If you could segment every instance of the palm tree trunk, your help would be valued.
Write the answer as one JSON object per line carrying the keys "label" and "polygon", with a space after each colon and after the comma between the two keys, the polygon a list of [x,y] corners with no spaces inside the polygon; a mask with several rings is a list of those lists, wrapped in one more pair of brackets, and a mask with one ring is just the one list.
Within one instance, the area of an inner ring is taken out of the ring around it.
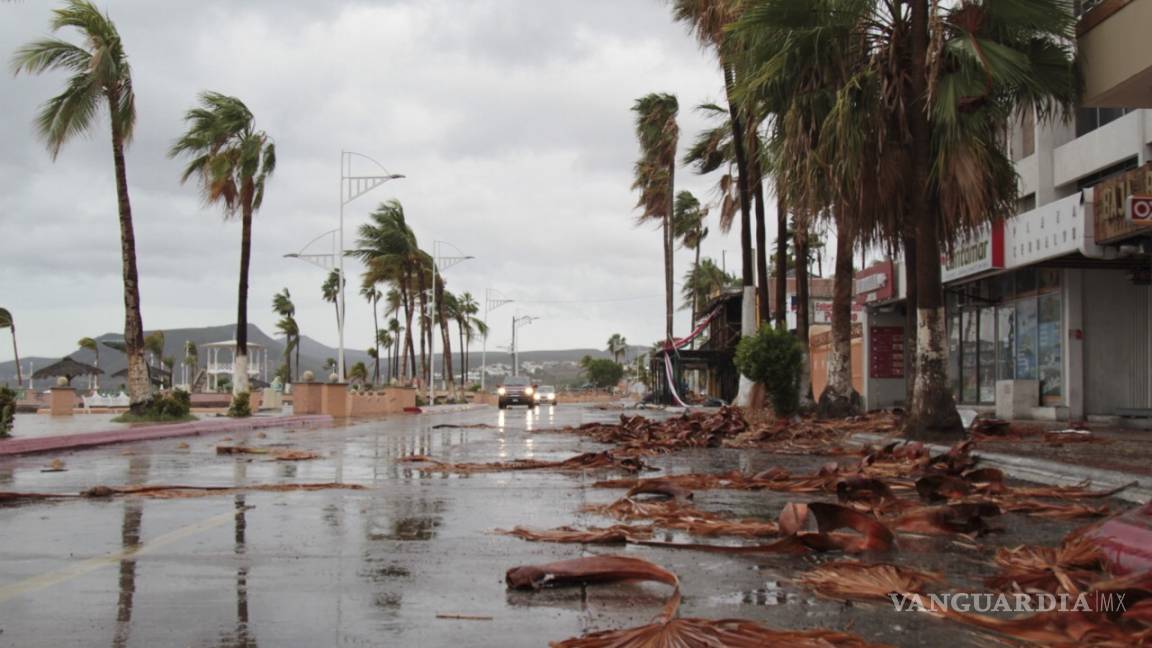
{"label": "palm tree trunk", "polygon": [[[123,144],[123,138],[115,119],[112,119],[112,143],[116,180],[122,252],[122,271],[124,290],[125,320],[124,342],[128,366],[127,391],[134,410],[150,396],[151,388],[147,367],[144,360],[143,328],[140,304],[139,282],[136,260],[135,241],[131,207],[128,192]],[[110,110],[115,114],[115,107],[119,102],[117,96],[108,96]]]}
{"label": "palm tree trunk", "polygon": [[460,388],[462,391],[466,389],[467,355],[466,339],[464,327],[461,323],[457,321],[461,353],[460,372],[461,377]]}
{"label": "palm tree trunk", "polygon": [[[755,333],[756,315],[753,303],[755,296],[752,248],[751,211],[750,198],[748,190],[748,162],[744,146],[743,129],[743,120],[734,97],[734,71],[730,65],[724,63],[725,89],[733,135],[733,143],[737,169],[737,186],[741,215],[741,248],[742,270],[741,276],[743,289],[742,300],[741,333],[746,336]],[[734,404],[738,406],[750,406],[752,399],[753,383],[745,377],[741,375],[739,391]]]}
{"label": "palm tree trunk", "polygon": [[374,327],[374,336],[373,340],[376,353],[375,358],[374,377],[373,381],[375,385],[380,383],[380,372],[379,349],[380,351],[379,339],[378,308],[378,298],[373,297],[372,304]]}
{"label": "palm tree trunk", "polygon": [[247,339],[248,335],[247,324],[247,306],[249,282],[249,273],[251,254],[252,219],[253,210],[252,205],[254,189],[249,180],[244,183],[241,196],[242,206],[242,236],[238,298],[235,359],[233,369],[233,395],[250,392],[248,370]]}
{"label": "palm tree trunk", "polygon": [[404,307],[404,313],[406,324],[403,354],[401,358],[404,364],[403,379],[408,380],[414,376],[416,366],[414,352],[414,345],[412,337],[412,325],[414,313],[414,306],[412,297],[410,293],[410,277],[406,272],[400,285]]}
{"label": "palm tree trunk", "polygon": [[21,365],[18,352],[15,328],[14,322],[10,324],[10,329],[13,350],[17,373],[17,383],[19,387],[23,382]]}
{"label": "palm tree trunk", "polygon": [[301,370],[300,365],[300,350],[301,342],[299,332],[295,336],[296,343],[295,347],[296,363],[296,380],[299,381],[299,375]]}
{"label": "palm tree trunk", "polygon": [[[699,316],[699,296],[698,291],[692,289],[692,321],[690,326],[690,330],[694,330]],[[701,253],[701,244],[700,233],[701,227],[698,223],[697,228],[697,234],[695,250],[695,257],[693,267],[693,275],[699,274],[699,269]],[[693,348],[695,348],[695,341],[693,341]]]}
{"label": "palm tree trunk", "polygon": [[828,354],[827,383],[817,405],[817,416],[821,418],[842,418],[860,414],[862,402],[859,393],[855,391],[852,381],[851,360],[851,310],[853,279],[852,251],[854,246],[854,239],[850,224],[851,214],[841,205],[836,215],[837,245],[835,267],[831,333],[832,344]]}
{"label": "palm tree trunk", "polygon": [[418,272],[417,279],[419,311],[420,361],[420,373],[422,380],[429,380],[430,374],[429,362],[427,361],[426,350],[426,343],[429,339],[427,334],[429,326],[429,318],[427,315],[427,302],[425,291],[426,290],[423,270]]}
{"label": "palm tree trunk", "polygon": [[770,321],[771,317],[768,289],[769,279],[767,267],[768,247],[765,212],[762,167],[759,161],[760,153],[754,126],[750,125],[748,134],[749,168],[752,175],[748,181],[753,183],[752,194],[754,200],[756,232],[755,236],[758,315],[761,323]]}
{"label": "palm tree trunk", "polygon": [[964,430],[948,382],[945,316],[941,280],[939,213],[938,199],[932,194],[927,170],[931,163],[931,132],[925,107],[928,82],[927,62],[929,7],[928,0],[911,0],[911,71],[909,75],[912,103],[907,112],[911,137],[913,175],[909,184],[911,212],[917,219],[915,254],[917,262],[915,279],[917,283],[916,375],[911,406],[905,425],[907,437],[925,440],[950,440],[963,438]]}
{"label": "palm tree trunk", "polygon": [[800,401],[802,410],[810,410],[813,404],[809,343],[809,332],[810,312],[808,265],[809,249],[809,224],[807,218],[797,214],[794,225],[795,247],[795,266],[797,302],[797,337],[802,349],[803,361],[801,366]]}
{"label": "palm tree trunk", "polygon": [[786,328],[787,297],[786,290],[787,266],[788,230],[787,223],[788,219],[786,206],[781,190],[777,187],[777,233],[775,271],[775,280],[776,300],[774,318],[777,327],[781,329]]}
{"label": "palm tree trunk", "polygon": [[664,264],[666,296],[666,340],[673,341],[674,285],[673,280],[674,270],[673,266],[674,262],[673,254],[674,250],[672,229],[670,221],[674,202],[674,183],[675,163],[669,166],[669,190],[667,207],[663,220],[663,230]]}
{"label": "palm tree trunk", "polygon": [[903,237],[902,242],[904,253],[904,276],[903,280],[906,284],[904,345],[905,353],[905,383],[906,387],[905,404],[909,404],[913,401],[916,378],[916,353],[910,352],[916,348],[917,312],[918,305],[917,292],[917,275],[916,240],[914,231],[908,233]]}

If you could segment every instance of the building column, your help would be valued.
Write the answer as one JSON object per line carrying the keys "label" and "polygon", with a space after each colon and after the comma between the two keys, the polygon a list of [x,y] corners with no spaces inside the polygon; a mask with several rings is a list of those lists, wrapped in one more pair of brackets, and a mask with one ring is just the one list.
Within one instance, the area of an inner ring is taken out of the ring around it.
{"label": "building column", "polygon": [[1084,419],[1084,388],[1085,372],[1083,326],[1083,286],[1085,269],[1064,269],[1062,279],[1063,341],[1062,365],[1064,388],[1064,402],[1069,412],[1069,420],[1075,421]]}

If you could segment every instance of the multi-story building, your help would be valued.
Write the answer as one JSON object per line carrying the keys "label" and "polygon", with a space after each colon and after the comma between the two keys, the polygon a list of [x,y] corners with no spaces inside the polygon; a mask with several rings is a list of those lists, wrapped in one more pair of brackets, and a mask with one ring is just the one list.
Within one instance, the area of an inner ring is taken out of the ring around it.
{"label": "multi-story building", "polygon": [[[1131,223],[1125,213],[1130,196],[1152,195],[1152,40],[1145,33],[1152,20],[1152,0],[1108,0],[1086,3],[1077,34],[1086,87],[1083,104],[1069,121],[1037,123],[1030,114],[1022,115],[1009,131],[1006,142],[1019,175],[1019,214],[960,243],[946,261],[943,275],[949,321],[950,373],[958,403],[977,408],[996,408],[1002,417],[1073,419],[1101,416],[1152,416],[1152,215],[1144,225]],[[858,294],[865,296],[882,281],[894,287],[868,307],[864,330],[865,396],[870,408],[897,404],[905,399],[901,300],[905,287],[898,263],[884,280],[858,283]]]}

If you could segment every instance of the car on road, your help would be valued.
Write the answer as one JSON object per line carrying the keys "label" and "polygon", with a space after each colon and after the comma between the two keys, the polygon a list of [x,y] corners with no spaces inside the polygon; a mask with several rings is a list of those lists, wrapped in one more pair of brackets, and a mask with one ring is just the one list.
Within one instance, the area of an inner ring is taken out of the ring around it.
{"label": "car on road", "polygon": [[497,389],[498,401],[498,408],[504,409],[511,405],[525,405],[532,409],[537,405],[534,396],[535,391],[531,383],[527,378],[520,376],[512,376],[505,379],[503,384]]}
{"label": "car on road", "polygon": [[535,389],[534,398],[537,404],[546,405],[556,405],[556,396],[557,396],[555,387],[551,385],[542,385]]}

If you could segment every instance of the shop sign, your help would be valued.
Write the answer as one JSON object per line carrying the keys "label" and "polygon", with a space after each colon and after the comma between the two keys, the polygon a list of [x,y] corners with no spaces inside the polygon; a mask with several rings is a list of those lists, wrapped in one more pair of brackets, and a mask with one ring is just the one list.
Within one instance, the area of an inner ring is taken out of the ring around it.
{"label": "shop sign", "polygon": [[903,326],[879,326],[870,328],[869,351],[870,377],[880,379],[899,379],[904,377],[904,346],[905,342]]}
{"label": "shop sign", "polygon": [[854,281],[854,303],[863,304],[885,301],[893,298],[895,293],[894,266],[893,261],[882,261],[856,273]]}
{"label": "shop sign", "polygon": [[1145,226],[1152,225],[1152,195],[1132,195],[1127,198],[1126,213],[1127,220],[1132,223]]}
{"label": "shop sign", "polygon": [[1131,220],[1129,213],[1129,205],[1135,197],[1147,198],[1152,195],[1152,161],[1142,167],[1123,173],[1103,181],[1093,187],[1095,215],[1095,238],[1098,243],[1109,243],[1146,233],[1149,221],[1138,222]]}
{"label": "shop sign", "polygon": [[1004,221],[997,221],[980,229],[976,233],[957,243],[950,255],[942,255],[942,281],[947,282],[989,270],[1004,268]]}
{"label": "shop sign", "polygon": [[[812,324],[831,324],[832,320],[832,308],[833,302],[830,300],[813,300],[811,304],[812,307],[810,315]],[[851,307],[851,321],[855,323],[860,321],[860,316],[863,306],[861,303],[853,303]]]}

